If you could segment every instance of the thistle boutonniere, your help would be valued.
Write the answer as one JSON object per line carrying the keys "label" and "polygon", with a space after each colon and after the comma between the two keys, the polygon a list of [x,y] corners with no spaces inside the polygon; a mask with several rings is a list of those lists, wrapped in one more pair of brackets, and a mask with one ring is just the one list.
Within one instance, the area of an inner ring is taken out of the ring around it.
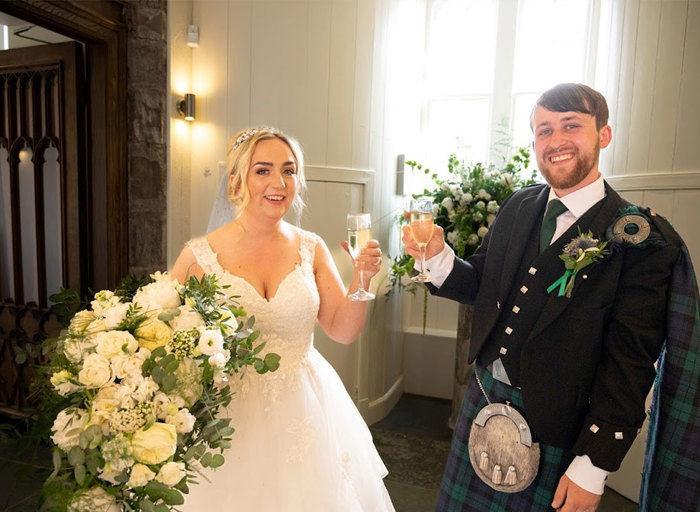
{"label": "thistle boutonniere", "polygon": [[571,298],[576,275],[581,270],[591,264],[603,258],[609,251],[605,250],[608,240],[601,242],[593,236],[591,230],[584,234],[579,231],[579,236],[575,237],[564,248],[562,253],[558,257],[565,262],[565,273],[547,288],[549,294],[558,287],[558,296],[564,295],[568,298]]}

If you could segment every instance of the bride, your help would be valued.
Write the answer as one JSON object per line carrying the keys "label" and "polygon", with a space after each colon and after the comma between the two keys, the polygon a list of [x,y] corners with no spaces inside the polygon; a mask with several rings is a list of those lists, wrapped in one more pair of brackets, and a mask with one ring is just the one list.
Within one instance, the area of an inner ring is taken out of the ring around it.
{"label": "bride", "polygon": [[[206,472],[199,485],[192,485],[182,510],[190,512],[208,511],[273,512],[378,512],[394,510],[382,479],[388,473],[375,448],[368,429],[335,371],[313,346],[313,331],[316,319],[331,338],[340,343],[351,343],[363,329],[368,303],[350,301],[326,244],[315,234],[297,228],[282,220],[291,206],[302,207],[301,193],[305,185],[301,149],[293,139],[272,128],[254,128],[241,131],[230,140],[227,156],[229,174],[228,197],[238,210],[233,222],[186,244],[171,272],[181,283],[190,275],[215,274],[228,293],[239,297],[249,316],[254,314],[266,351],[282,355],[278,371],[261,375],[251,372],[241,379],[235,376],[229,379],[234,397],[227,411],[236,430],[223,467]],[[379,243],[372,240],[358,255],[350,291],[358,289],[361,267],[365,289],[382,264]]]}

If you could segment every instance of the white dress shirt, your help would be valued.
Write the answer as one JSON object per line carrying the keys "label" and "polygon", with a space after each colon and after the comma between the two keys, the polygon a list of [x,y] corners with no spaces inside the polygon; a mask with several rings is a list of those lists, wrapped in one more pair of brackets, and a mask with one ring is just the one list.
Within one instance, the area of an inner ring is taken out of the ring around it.
{"label": "white dress shirt", "polygon": [[[557,197],[554,190],[550,189],[548,201],[557,198],[569,209],[557,217],[556,228],[550,244],[556,240],[596,203],[605,197],[605,186],[603,177],[599,176],[596,181],[563,197]],[[575,484],[589,492],[600,495],[604,492],[605,481],[609,472],[594,466],[587,454],[575,457],[565,473]],[[453,269],[455,255],[453,250],[446,244],[442,252],[426,260],[426,267],[431,276],[431,283],[439,289]]]}

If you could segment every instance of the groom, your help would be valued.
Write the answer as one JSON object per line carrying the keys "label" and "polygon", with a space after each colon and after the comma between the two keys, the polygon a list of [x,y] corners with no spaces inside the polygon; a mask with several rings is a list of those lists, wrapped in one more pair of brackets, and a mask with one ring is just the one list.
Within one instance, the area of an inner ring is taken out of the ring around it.
{"label": "groom", "polygon": [[[645,400],[655,378],[655,364],[665,340],[667,297],[672,269],[681,251],[682,241],[667,221],[649,210],[629,205],[605,182],[599,171],[599,151],[610,144],[612,135],[606,101],[600,93],[582,84],[561,84],[543,93],[530,115],[538,167],[548,185],[535,185],[518,191],[504,202],[480,249],[466,260],[458,259],[444,241],[442,229],[437,228],[427,248],[427,266],[433,278],[431,293],[475,306],[469,360],[476,361],[457,423],[436,511],[532,511],[591,512],[597,509],[608,473],[617,470],[645,419]],[[497,491],[480,479],[470,461],[467,445],[474,418],[488,401],[510,404],[523,415],[541,451],[538,475],[526,489],[513,493]],[[611,239],[602,258],[571,276],[565,274],[564,262],[559,257],[571,241],[589,230],[598,242]],[[420,253],[407,228],[403,233],[406,251],[416,258]],[[566,283],[573,278],[570,298],[557,283]]]}

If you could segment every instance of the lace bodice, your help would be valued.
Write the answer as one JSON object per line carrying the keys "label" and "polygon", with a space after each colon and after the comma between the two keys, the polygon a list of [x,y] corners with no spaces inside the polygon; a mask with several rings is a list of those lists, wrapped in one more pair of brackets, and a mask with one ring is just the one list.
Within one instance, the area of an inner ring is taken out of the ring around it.
{"label": "lace bodice", "polygon": [[191,240],[188,244],[201,268],[208,274],[215,274],[222,285],[230,285],[225,291],[228,295],[239,296],[238,300],[249,315],[255,315],[255,329],[261,331],[260,340],[266,343],[263,353],[274,352],[280,355],[286,366],[306,353],[312,345],[312,335],[318,312],[320,302],[313,269],[313,263],[316,245],[319,240],[318,235],[299,229],[300,237],[300,246],[299,251],[300,261],[291,272],[284,277],[275,294],[269,301],[260,295],[256,289],[242,277],[232,274],[220,265],[217,255],[204,237]]}

